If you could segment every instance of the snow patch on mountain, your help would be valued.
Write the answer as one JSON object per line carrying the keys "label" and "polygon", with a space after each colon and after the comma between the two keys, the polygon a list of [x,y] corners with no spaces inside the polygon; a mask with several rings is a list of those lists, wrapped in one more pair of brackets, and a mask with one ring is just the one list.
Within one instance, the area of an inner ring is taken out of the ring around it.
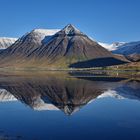
{"label": "snow patch on mountain", "polygon": [[61,30],[59,29],[35,29],[31,32],[44,35],[49,36],[49,35],[53,35],[59,31]]}
{"label": "snow patch on mountain", "polygon": [[0,49],[5,49],[12,45],[12,44],[16,42],[14,41],[17,41],[17,38],[13,38],[1,37],[0,40]]}
{"label": "snow patch on mountain", "polygon": [[63,32],[67,35],[76,34],[81,34],[80,30],[79,30],[74,26],[70,24],[69,24],[65,27],[64,28],[62,31]]}
{"label": "snow patch on mountain", "polygon": [[39,46],[40,44],[41,46],[43,42],[44,43],[48,41],[51,37],[59,31],[59,29],[35,29],[31,31],[32,32],[27,33],[19,39],[16,43],[18,44],[21,43],[19,44],[23,43],[21,44],[25,43],[23,44],[27,43],[28,45],[34,43]]}
{"label": "snow patch on mountain", "polygon": [[118,94],[117,93],[115,90],[108,90],[106,91],[102,94],[97,97],[97,99],[109,97],[120,99],[126,99],[124,97]]}
{"label": "snow patch on mountain", "polygon": [[17,100],[11,93],[4,89],[0,89],[0,102],[6,102],[13,101],[17,101]]}
{"label": "snow patch on mountain", "polygon": [[106,43],[98,42],[98,44],[110,51],[116,50],[121,46],[126,43],[122,42],[115,42],[111,44]]}
{"label": "snow patch on mountain", "polygon": [[54,104],[44,102],[39,96],[34,102],[32,108],[33,106],[33,109],[38,111],[49,110],[60,110],[58,108],[53,105]]}

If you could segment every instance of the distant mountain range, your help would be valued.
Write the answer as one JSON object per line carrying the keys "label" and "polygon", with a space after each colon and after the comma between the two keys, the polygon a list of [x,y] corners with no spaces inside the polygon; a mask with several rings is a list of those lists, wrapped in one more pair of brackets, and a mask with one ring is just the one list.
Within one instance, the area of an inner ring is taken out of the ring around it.
{"label": "distant mountain range", "polygon": [[125,44],[119,46],[118,49],[114,50],[113,53],[127,55],[136,54],[140,54],[140,41],[138,41],[136,42],[125,43]]}
{"label": "distant mountain range", "polygon": [[113,51],[113,53],[117,54],[121,54],[127,56],[125,57],[131,61],[140,61],[140,41],[136,41],[138,42],[134,42],[126,43],[124,44],[119,47],[118,48],[118,49]]}
{"label": "distant mountain range", "polygon": [[57,29],[53,30],[41,29],[36,29],[24,35],[18,39],[14,39],[7,45],[8,43],[3,44],[2,48],[6,48],[0,52],[0,66],[1,68],[5,67],[9,68],[36,68],[49,69],[53,70],[56,69],[79,68],[83,68],[100,67],[116,65],[123,64],[132,61],[139,61],[140,46],[140,42],[126,43],[121,42],[121,43],[117,42],[112,44],[108,44],[94,41],[89,37],[73,26],[73,25],[69,24],[61,30]]}
{"label": "distant mountain range", "polygon": [[119,43],[121,42],[111,43],[113,44],[101,43],[99,41],[99,44],[103,46],[105,48],[110,51],[112,51],[112,53],[117,54],[124,55],[128,60],[133,61],[139,61],[140,59],[140,41],[134,41],[136,42],[122,43],[124,42]]}
{"label": "distant mountain range", "polygon": [[125,44],[124,42],[115,42],[111,44],[98,42],[99,44],[108,50],[111,51],[117,50],[119,47]]}

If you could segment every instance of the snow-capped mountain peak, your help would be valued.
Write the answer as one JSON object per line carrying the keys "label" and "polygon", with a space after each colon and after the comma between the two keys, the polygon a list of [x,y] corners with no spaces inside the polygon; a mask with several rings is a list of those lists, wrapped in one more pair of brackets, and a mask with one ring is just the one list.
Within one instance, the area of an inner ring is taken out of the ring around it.
{"label": "snow-capped mountain peak", "polygon": [[17,101],[17,100],[11,93],[4,89],[0,89],[0,102],[6,102],[13,101]]}
{"label": "snow-capped mountain peak", "polygon": [[80,31],[80,30],[77,29],[74,25],[70,24],[69,24],[63,28],[60,32],[61,33],[65,33],[63,34],[69,35],[82,34]]}
{"label": "snow-capped mountain peak", "polygon": [[31,45],[32,46],[31,44],[33,43],[34,44],[34,48],[39,46],[42,45],[43,42],[45,42],[51,37],[59,31],[59,29],[35,29],[31,31],[32,32],[27,33],[20,38],[18,40],[15,44],[17,46],[20,48],[22,48],[19,46],[23,45],[22,46],[24,45],[28,46],[29,49]]}
{"label": "snow-capped mountain peak", "polygon": [[31,32],[38,34],[47,35],[45,36],[53,35],[59,31],[61,30],[59,29],[35,29]]}
{"label": "snow-capped mountain peak", "polygon": [[47,37],[51,36],[55,34],[60,30],[58,29],[35,29],[30,32],[24,35],[21,39],[22,40],[26,40],[30,42],[31,41],[40,42],[46,37]]}
{"label": "snow-capped mountain peak", "polygon": [[11,38],[5,37],[1,37],[0,40],[0,49],[5,49],[12,45],[14,42],[15,44],[15,40],[16,42],[17,38]]}

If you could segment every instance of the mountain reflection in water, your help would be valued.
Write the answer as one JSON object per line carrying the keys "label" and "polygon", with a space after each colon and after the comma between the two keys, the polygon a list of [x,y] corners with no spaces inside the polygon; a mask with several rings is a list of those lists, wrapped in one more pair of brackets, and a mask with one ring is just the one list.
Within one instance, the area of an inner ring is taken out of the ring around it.
{"label": "mountain reflection in water", "polygon": [[40,111],[43,110],[60,110],[64,112],[65,114],[70,115],[77,111],[82,107],[94,100],[107,97],[114,97],[119,99],[123,99],[126,98],[140,100],[140,81],[132,79],[117,77],[111,77],[100,75],[102,76],[89,75],[91,76],[85,75],[87,76],[80,75],[82,76],[78,76],[72,73],[63,76],[59,75],[46,75],[42,77],[35,75],[37,76],[9,76],[1,77],[0,80],[0,101],[15,101],[17,100],[31,107],[32,109]]}

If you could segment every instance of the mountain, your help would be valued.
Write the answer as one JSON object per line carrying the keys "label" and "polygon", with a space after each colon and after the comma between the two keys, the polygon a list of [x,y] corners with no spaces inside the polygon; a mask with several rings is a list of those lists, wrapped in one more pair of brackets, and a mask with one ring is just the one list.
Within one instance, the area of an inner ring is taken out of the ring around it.
{"label": "mountain", "polygon": [[125,44],[124,42],[115,42],[111,44],[104,43],[100,42],[98,42],[99,44],[108,50],[111,51],[117,50],[119,47]]}
{"label": "mountain", "polygon": [[[1,53],[0,54],[0,66],[2,67],[25,68],[32,68],[59,69],[63,69],[71,67],[74,68],[79,68],[79,65],[71,65],[76,63],[88,61],[92,61],[94,63],[89,66],[85,66],[88,67],[96,67],[96,62],[102,64],[101,63],[106,65],[104,66],[120,64],[124,63],[124,61],[118,58],[117,58],[110,52],[104,48],[96,42],[92,40],[86,35],[73,26],[74,25],[69,24],[61,30],[60,31],[56,30],[48,30],[40,29],[34,30],[20,38],[18,41],[8,48]],[[105,65],[100,65],[103,66]]]}
{"label": "mountain", "polygon": [[54,73],[52,76],[49,72],[49,74],[45,74],[42,78],[39,74],[34,77],[22,76],[17,77],[9,76],[0,79],[0,89],[4,89],[18,100],[27,105],[31,107],[32,109],[40,111],[43,110],[60,110],[69,115],[79,110],[80,108],[88,103],[99,95],[106,90],[106,86],[101,86],[100,83],[92,83],[91,81],[81,80],[73,77],[73,78],[68,75],[66,76],[61,73],[58,75]]}
{"label": "mountain", "polygon": [[110,89],[106,91],[97,97],[98,99],[110,97],[112,98],[123,99],[124,99],[124,97],[118,94],[115,90],[110,90]]}
{"label": "mountain", "polygon": [[1,76],[0,81],[0,102],[4,101],[15,101],[17,100],[27,105],[33,109],[38,111],[45,110],[62,110],[65,114],[70,115],[79,110],[80,108],[97,99],[108,97],[113,97],[119,99],[125,99],[123,98],[134,99],[140,101],[140,92],[139,94],[140,87],[140,83],[138,80],[134,80],[120,77],[103,75],[102,74],[97,76],[93,74],[89,73],[85,74],[81,73],[81,76],[75,77],[77,74],[74,77],[73,72],[65,74],[61,72],[54,72],[50,73],[46,72],[44,76],[39,74],[22,76],[22,74],[17,76],[9,75],[5,76]]}
{"label": "mountain", "polygon": [[[5,51],[0,52],[0,61],[1,67],[3,64],[5,68],[6,67],[10,65],[14,65],[15,63],[15,67],[17,64],[22,64],[23,60],[24,62],[26,57],[27,58],[29,54],[44,43],[46,43],[49,38],[57,32],[60,30],[56,29],[52,29],[54,30],[48,29],[35,29],[31,31],[32,32],[27,33],[20,38],[11,46],[4,50]],[[17,63],[18,59],[20,62]]]}
{"label": "mountain", "polygon": [[132,61],[140,61],[140,41],[136,41],[138,42],[134,42],[126,43],[122,45],[116,50],[112,51],[114,54],[121,54],[126,56],[126,58]]}
{"label": "mountain", "polygon": [[126,43],[120,46],[118,49],[113,51],[113,53],[127,55],[136,54],[140,54],[140,41],[136,41],[138,42],[134,42]]}
{"label": "mountain", "polygon": [[34,30],[33,30],[29,33],[27,33],[20,38],[11,46],[5,50],[2,54],[4,56],[10,57],[14,57],[18,58],[16,57],[29,56],[27,55],[38,47],[42,45],[45,42],[47,42],[47,38],[48,39],[59,30],[55,29],[55,30],[36,29]]}
{"label": "mountain", "polygon": [[[41,97],[37,96],[33,96],[34,99],[33,100],[31,106],[30,104],[31,108],[33,108],[35,110],[40,111],[47,110],[45,111],[49,110],[53,111],[52,110],[54,111],[59,110],[57,107],[50,102],[48,100],[48,102],[43,100]],[[27,98],[26,95],[25,98]]]}
{"label": "mountain", "polygon": [[125,56],[127,59],[133,62],[137,62],[140,61],[140,54],[135,53],[133,54],[132,54]]}
{"label": "mountain", "polygon": [[0,89],[0,102],[5,102],[9,101],[7,102],[12,101],[16,101],[17,100],[11,93],[4,89]]}
{"label": "mountain", "polygon": [[14,41],[17,41],[17,38],[10,38],[2,37],[4,38],[0,38],[0,50],[3,49],[5,49],[12,45],[12,44],[16,42]]}
{"label": "mountain", "polygon": [[[67,25],[66,27],[54,35],[49,42],[40,47],[39,47],[29,56],[30,58],[34,57],[36,59],[35,64],[39,59],[37,58],[41,58],[41,61],[39,61],[39,64],[51,66],[53,68],[57,67],[62,68],[66,68],[70,66],[70,64],[77,62],[81,62],[81,61],[93,59],[95,58],[112,57],[112,54],[101,46],[96,42],[91,40],[88,36],[84,34],[72,25]],[[42,62],[43,59],[43,64]]]}

